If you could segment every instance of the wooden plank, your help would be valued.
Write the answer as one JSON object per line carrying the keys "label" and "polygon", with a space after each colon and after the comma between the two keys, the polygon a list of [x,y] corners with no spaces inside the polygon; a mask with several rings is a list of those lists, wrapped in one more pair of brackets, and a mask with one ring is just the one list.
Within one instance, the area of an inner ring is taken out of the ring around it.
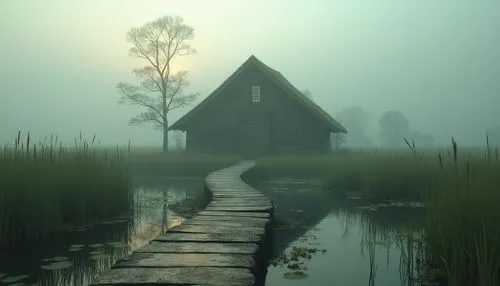
{"label": "wooden plank", "polygon": [[241,201],[231,201],[220,200],[216,201],[213,201],[206,206],[211,207],[224,207],[243,208],[248,207],[255,208],[259,208],[265,211],[265,210],[270,209],[272,208],[272,204],[269,202],[265,203],[261,202],[257,202],[247,201],[249,202]]}
{"label": "wooden plank", "polygon": [[242,217],[235,217],[213,216],[198,216],[191,219],[186,220],[182,223],[183,225],[196,224],[208,225],[221,226],[232,226],[236,227],[241,226],[245,226],[264,227],[270,222],[269,219],[262,218]]}
{"label": "wooden plank", "polygon": [[247,193],[236,192],[232,193],[213,193],[212,195],[213,197],[230,198],[235,198],[233,197],[241,198],[260,199],[269,200],[267,196],[262,194],[251,193]]}
{"label": "wooden plank", "polygon": [[203,253],[135,253],[119,260],[118,260],[112,268],[139,268],[143,267],[150,268],[190,267],[230,267],[254,269],[255,267],[255,263],[252,255],[244,254],[225,254]]}
{"label": "wooden plank", "polygon": [[245,286],[265,283],[265,273],[262,269],[265,257],[262,243],[270,222],[271,213],[273,209],[272,204],[268,197],[245,183],[241,179],[241,174],[253,166],[253,161],[246,161],[231,167],[210,174],[205,180],[206,186],[211,194],[212,200],[205,210],[198,212],[194,218],[186,220],[182,225],[176,226],[125,258],[119,260],[111,269],[100,276],[92,285],[213,285]]}
{"label": "wooden plank", "polygon": [[269,218],[270,217],[269,213],[265,212],[234,212],[224,211],[208,210],[205,210],[198,212],[197,215],[219,216],[225,216],[240,217],[238,216],[247,217]]}
{"label": "wooden plank", "polygon": [[235,242],[252,243],[260,243],[263,237],[255,234],[241,233],[228,234],[230,233],[177,233],[171,232],[157,237],[152,241],[165,242],[206,242],[229,243]]}
{"label": "wooden plank", "polygon": [[133,252],[140,253],[220,253],[226,253],[254,255],[258,250],[258,244],[254,243],[211,243],[181,242],[157,242],[153,241]]}
{"label": "wooden plank", "polygon": [[196,284],[201,285],[224,286],[222,285],[233,286],[249,286],[255,284],[254,277],[250,270],[245,268],[211,267],[178,267],[176,268],[129,268],[113,269],[104,273],[95,281],[91,285],[95,286],[114,285],[156,285],[160,286],[175,285],[191,285]]}
{"label": "wooden plank", "polygon": [[234,207],[228,206],[220,206],[222,207],[213,206],[209,204],[205,209],[205,211],[215,211],[236,212],[263,212],[270,213],[273,207],[269,206],[265,206],[259,207],[261,206],[232,206]]}
{"label": "wooden plank", "polygon": [[[183,223],[189,223],[195,221],[200,221],[207,222],[205,221],[227,222],[232,222],[237,220],[239,224],[240,223],[261,223],[266,224],[270,222],[269,218],[262,217],[242,216],[231,216],[231,214],[226,215],[228,216],[220,215],[198,215],[190,219],[185,220]],[[241,213],[236,213],[239,214]]]}
{"label": "wooden plank", "polygon": [[244,226],[236,228],[231,226],[227,227],[226,226],[204,225],[190,225],[183,224],[174,227],[168,230],[168,232],[173,233],[209,233],[207,234],[213,233],[220,234],[218,233],[243,234],[252,234],[260,236],[264,235],[265,231],[263,227]]}

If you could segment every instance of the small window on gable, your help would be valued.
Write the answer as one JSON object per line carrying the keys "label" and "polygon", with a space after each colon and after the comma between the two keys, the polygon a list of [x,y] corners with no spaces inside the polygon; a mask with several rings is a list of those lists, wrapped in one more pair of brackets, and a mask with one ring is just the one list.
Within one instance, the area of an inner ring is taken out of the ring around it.
{"label": "small window on gable", "polygon": [[252,102],[255,103],[261,102],[260,101],[260,86],[252,86],[251,94],[252,98]]}

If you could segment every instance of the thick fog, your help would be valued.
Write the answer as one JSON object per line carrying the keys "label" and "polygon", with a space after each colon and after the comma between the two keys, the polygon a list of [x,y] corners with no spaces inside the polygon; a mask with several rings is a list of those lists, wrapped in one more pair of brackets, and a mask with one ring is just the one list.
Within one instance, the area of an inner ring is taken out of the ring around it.
{"label": "thick fog", "polygon": [[[38,138],[55,133],[69,143],[81,131],[90,137],[95,133],[104,144],[127,144],[129,137],[135,145],[161,145],[161,133],[148,126],[129,127],[128,120],[143,109],[137,106],[118,105],[120,96],[116,89],[117,82],[136,80],[130,71],[145,64],[129,56],[130,44],[125,41],[126,31],[164,15],[181,16],[195,31],[195,39],[192,43],[198,54],[182,58],[174,63],[174,68],[190,70],[190,91],[200,92],[202,99],[215,89],[252,54],[287,77],[297,88],[310,90],[314,101],[335,117],[342,109],[352,106],[360,106],[370,114],[369,135],[375,137],[378,133],[378,121],[382,113],[389,110],[397,110],[406,117],[412,130],[433,134],[437,144],[448,143],[453,135],[460,144],[483,144],[486,130],[500,125],[500,2],[496,0],[461,1],[457,0],[431,0],[411,1],[389,0],[338,1],[326,0],[294,1],[286,0],[264,1],[207,1],[43,0],[1,0],[0,7],[0,145],[12,141],[17,130],[30,131]],[[170,114],[171,124],[193,106]]]}

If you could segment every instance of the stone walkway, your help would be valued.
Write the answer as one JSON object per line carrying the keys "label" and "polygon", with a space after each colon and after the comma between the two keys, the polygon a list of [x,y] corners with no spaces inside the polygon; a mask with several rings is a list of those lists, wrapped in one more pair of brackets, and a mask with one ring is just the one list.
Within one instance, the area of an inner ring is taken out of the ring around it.
{"label": "stone walkway", "polygon": [[207,190],[211,196],[210,203],[192,219],[185,220],[182,225],[172,228],[132,254],[120,260],[108,271],[102,274],[92,285],[222,285],[226,286],[237,285],[264,285],[268,262],[272,251],[272,225],[274,208],[268,197],[243,182],[240,175],[255,165],[252,161],[244,161],[231,167],[211,173],[206,179]]}

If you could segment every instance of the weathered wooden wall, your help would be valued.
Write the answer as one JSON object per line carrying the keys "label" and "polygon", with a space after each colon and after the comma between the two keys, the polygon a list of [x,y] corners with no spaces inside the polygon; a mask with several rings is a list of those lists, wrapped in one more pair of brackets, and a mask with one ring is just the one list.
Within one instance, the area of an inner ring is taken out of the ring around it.
{"label": "weathered wooden wall", "polygon": [[[262,155],[299,150],[324,151],[329,149],[330,131],[314,116],[295,100],[291,98],[277,85],[273,82],[254,65],[251,65],[245,69],[208,104],[188,120],[189,127],[187,133],[187,151],[240,154],[246,152],[246,145],[250,144],[248,133],[257,132],[255,136],[261,140],[260,144],[264,144],[267,150]],[[262,100],[258,103],[253,103],[251,99],[251,88],[254,84],[260,86]],[[257,125],[259,129],[255,130]]]}

